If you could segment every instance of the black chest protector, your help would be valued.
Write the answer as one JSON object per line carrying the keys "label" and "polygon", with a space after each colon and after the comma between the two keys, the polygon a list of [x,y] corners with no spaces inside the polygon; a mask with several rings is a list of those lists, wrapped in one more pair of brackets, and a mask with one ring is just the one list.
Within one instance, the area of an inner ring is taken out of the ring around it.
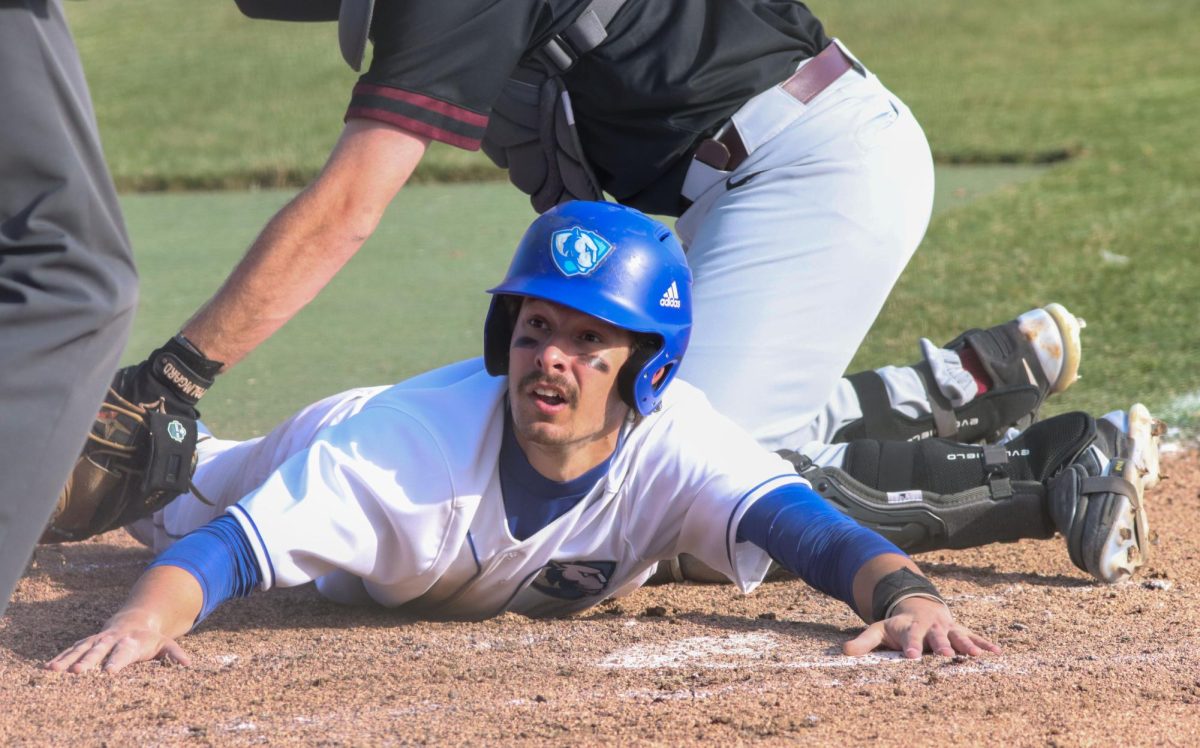
{"label": "black chest protector", "polygon": [[482,142],[482,150],[497,165],[508,170],[510,182],[530,196],[533,208],[540,214],[561,203],[573,200],[603,200],[603,193],[582,149],[569,96],[561,77],[578,59],[607,39],[607,25],[626,0],[592,0],[570,26],[524,58],[513,76],[507,81],[494,105]]}

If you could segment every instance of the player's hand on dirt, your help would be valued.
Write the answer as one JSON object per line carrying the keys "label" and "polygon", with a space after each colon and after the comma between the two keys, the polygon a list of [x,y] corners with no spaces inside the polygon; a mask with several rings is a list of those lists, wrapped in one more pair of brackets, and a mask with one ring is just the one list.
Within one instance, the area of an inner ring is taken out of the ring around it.
{"label": "player's hand on dirt", "polygon": [[190,656],[172,639],[162,634],[145,617],[123,612],[110,620],[103,631],[79,641],[48,662],[45,667],[52,671],[77,673],[100,669],[106,672],[114,673],[133,663],[158,659],[164,659],[183,665],[190,665]]}
{"label": "player's hand on dirt", "polygon": [[899,602],[890,618],[871,624],[858,636],[843,645],[843,653],[849,656],[860,656],[880,647],[900,651],[907,658],[918,659],[925,650],[944,656],[959,654],[978,656],[985,652],[998,653],[1001,649],[990,641],[955,622],[948,608],[941,602],[920,597],[911,597]]}

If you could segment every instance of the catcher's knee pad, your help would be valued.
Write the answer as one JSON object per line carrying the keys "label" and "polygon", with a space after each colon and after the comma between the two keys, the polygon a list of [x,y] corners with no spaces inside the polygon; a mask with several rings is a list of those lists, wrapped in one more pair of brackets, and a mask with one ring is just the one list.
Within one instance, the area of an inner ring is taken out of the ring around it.
{"label": "catcher's knee pad", "polygon": [[817,492],[861,524],[872,528],[908,552],[973,547],[988,543],[1050,537],[1057,528],[1046,500],[1045,481],[1080,456],[1096,438],[1096,421],[1084,413],[1072,413],[1042,421],[1006,445],[973,446],[936,438],[917,442],[853,441],[848,447],[842,468],[797,465]]}
{"label": "catcher's knee pad", "polygon": [[1045,510],[1045,494],[1042,484],[1034,481],[1010,481],[1007,494],[996,495],[987,484],[949,494],[913,489],[901,491],[883,491],[866,485],[841,469],[815,467],[804,473],[818,493],[861,524],[874,530],[909,554],[944,549],[969,548],[993,542],[1004,542],[1031,537],[1042,538],[1052,536],[1054,529]]}
{"label": "catcher's knee pad", "polygon": [[[1077,377],[1080,356],[1079,331],[1084,324],[1059,304],[1050,304],[1031,318],[1024,330],[1017,319],[985,330],[971,329],[942,347],[953,352],[973,351],[990,380],[989,390],[956,409],[939,388],[929,361],[923,361],[911,366],[921,377],[931,410],[930,415],[913,418],[893,409],[883,379],[874,371],[861,372],[847,377],[858,396],[863,417],[842,427],[832,438],[836,443],[863,438],[887,440],[919,440],[935,437],[948,438],[963,442],[996,441],[1011,427],[1024,428],[1034,421],[1038,409],[1048,395],[1065,390]],[[1039,359],[1034,340],[1059,341],[1056,353],[1061,366],[1051,382]],[[1055,327],[1054,331],[1041,336],[1032,327],[1038,324]]]}

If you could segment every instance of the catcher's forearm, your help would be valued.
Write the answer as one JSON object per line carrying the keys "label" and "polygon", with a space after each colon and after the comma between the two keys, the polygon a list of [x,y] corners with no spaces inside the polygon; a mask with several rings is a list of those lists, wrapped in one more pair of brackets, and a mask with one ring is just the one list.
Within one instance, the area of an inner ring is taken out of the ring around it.
{"label": "catcher's forearm", "polygon": [[210,357],[224,362],[226,370],[238,362],[279,329],[318,293],[360,247],[364,237],[335,234],[335,228],[317,217],[322,208],[310,192],[304,192],[274,217],[218,291],[184,327],[183,334]]}
{"label": "catcher's forearm", "polygon": [[169,638],[173,639],[188,632],[201,610],[203,600],[200,584],[191,574],[177,567],[159,566],[148,570],[133,587],[125,604],[109,621],[105,628],[112,628],[135,621]]}
{"label": "catcher's forearm", "polygon": [[423,156],[429,138],[381,122],[350,119],[320,176],[273,217],[214,297],[187,323],[182,332],[208,356],[233,366],[274,333],[312,299],[359,249],[376,227],[385,210]]}

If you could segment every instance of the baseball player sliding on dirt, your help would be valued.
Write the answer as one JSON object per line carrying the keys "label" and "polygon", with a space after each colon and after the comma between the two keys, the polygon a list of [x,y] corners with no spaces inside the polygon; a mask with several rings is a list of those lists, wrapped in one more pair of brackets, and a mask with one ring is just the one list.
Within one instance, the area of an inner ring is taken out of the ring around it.
{"label": "baseball player sliding on dirt", "polygon": [[[764,447],[808,453],[810,443],[944,439],[996,442],[1013,426],[1027,427],[1046,397],[1071,385],[1079,362],[1078,320],[1059,305],[1034,310],[996,328],[970,331],[942,348],[924,340],[919,364],[843,377],[847,366],[925,230],[934,194],[932,164],[926,139],[909,110],[800,3],[752,0],[704,3],[687,0],[533,0],[373,3],[368,0],[319,0],[303,3],[238,0],[249,15],[341,18],[343,53],[357,69],[369,35],[374,47],[371,63],[353,91],[341,137],[317,179],[273,218],[215,296],[177,334],[140,364],[119,370],[92,436],[108,434],[105,454],[84,457],[45,534],[48,541],[70,540],[133,521],[188,490],[197,403],[220,372],[234,365],[314,297],[368,237],[433,140],[488,154],[531,199],[539,213],[572,198],[600,199],[606,194],[632,208],[674,216],[692,271],[695,333],[679,374]],[[843,486],[847,477],[883,493],[830,497],[903,545],[925,548],[1052,532],[1058,524],[1003,509],[1004,501],[1040,506],[1043,479],[1062,466],[1055,458],[1028,471],[996,462],[1020,454],[937,451],[930,447],[885,448],[851,447],[816,462],[846,474],[814,485]],[[1106,582],[1133,572],[1144,560],[1145,523],[1135,491],[1125,488],[1116,501],[1125,529],[1103,563],[1072,552],[1075,562]],[[138,441],[112,431],[110,421],[139,408],[147,413],[152,458],[141,473],[91,470]],[[65,500],[74,487],[139,483],[140,506],[108,505],[76,517]],[[569,241],[581,271],[601,261],[603,246],[577,236]],[[983,472],[1013,472],[1009,483],[988,483],[987,501],[957,497],[981,486]],[[669,562],[670,578],[704,578],[710,570],[683,560]],[[1092,547],[1109,543],[1105,520],[1071,542]],[[1143,409],[1134,409],[1129,432],[1147,441],[1153,426]],[[945,505],[895,486],[950,497]],[[1095,425],[1089,421],[1072,430],[1083,440]]]}
{"label": "baseball player sliding on dirt", "polygon": [[860,440],[830,451],[822,469],[796,453],[784,461],[714,410],[699,390],[675,378],[693,327],[691,277],[682,250],[667,228],[632,209],[606,203],[575,202],[550,210],[531,225],[494,297],[484,327],[484,358],[454,364],[391,387],[352,390],[307,407],[264,437],[241,442],[201,438],[193,490],[128,529],[161,553],[134,587],[128,601],[99,634],[81,640],[47,664],[53,670],[119,670],[133,662],[162,657],[188,662],[176,640],[225,600],[261,589],[313,582],[327,598],[346,603],[374,602],[434,618],[480,619],[510,611],[538,617],[572,614],[645,583],[659,562],[687,553],[749,592],[761,582],[773,562],[849,605],[870,625],[843,648],[851,656],[885,645],[906,655],[997,652],[997,646],[956,623],[932,585],[898,546],[841,513],[796,472],[795,462],[851,514],[886,516],[890,507],[940,517],[952,531],[940,535],[920,519],[891,525],[930,529],[903,539],[923,546],[994,539],[978,528],[997,520],[987,502],[1019,516],[1027,536],[1058,526],[1079,563],[1097,565],[1111,549],[1095,540],[1121,536],[1116,526],[1140,500],[1139,473],[1131,466],[1135,442],[1079,413],[1043,421],[998,451],[930,439],[883,463],[913,465],[927,451],[954,450],[966,468],[938,479],[957,494],[942,497],[913,470],[907,488],[919,498],[900,502],[860,479],[874,442]]}

